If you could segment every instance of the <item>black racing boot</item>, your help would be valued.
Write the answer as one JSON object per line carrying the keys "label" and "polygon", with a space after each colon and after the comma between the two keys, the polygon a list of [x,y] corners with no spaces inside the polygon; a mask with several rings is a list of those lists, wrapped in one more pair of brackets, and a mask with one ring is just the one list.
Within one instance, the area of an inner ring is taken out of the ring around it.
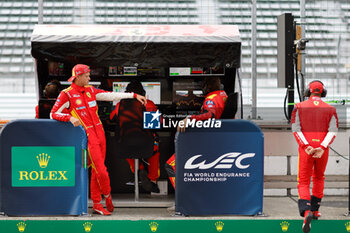
{"label": "black racing boot", "polygon": [[302,227],[302,229],[304,233],[308,233],[311,229],[311,222],[313,217],[312,216],[311,208],[311,204],[310,200],[303,199],[299,199],[298,202],[299,211],[301,216],[304,217],[304,221]]}
{"label": "black racing boot", "polygon": [[317,220],[320,216],[321,218],[321,213],[319,211],[320,204],[321,202],[321,198],[318,198],[314,196],[311,196],[311,210],[313,215],[313,219]]}
{"label": "black racing boot", "polygon": [[298,201],[298,205],[300,216],[303,217],[305,216],[305,211],[310,210],[311,210],[311,204],[310,200],[303,199],[299,199]]}

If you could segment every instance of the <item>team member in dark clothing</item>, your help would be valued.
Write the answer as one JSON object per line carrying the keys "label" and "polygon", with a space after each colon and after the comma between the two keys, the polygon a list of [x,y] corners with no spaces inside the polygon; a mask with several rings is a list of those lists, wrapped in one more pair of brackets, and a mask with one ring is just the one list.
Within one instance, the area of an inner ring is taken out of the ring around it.
{"label": "team member in dark clothing", "polygon": [[[159,146],[158,137],[156,133],[152,132],[154,139],[154,151],[152,156],[147,159],[148,165],[148,175],[142,162],[140,165],[140,175],[142,186],[146,191],[151,192],[159,193],[160,191],[157,182],[160,173],[159,168]],[[146,94],[141,82],[134,80],[127,85],[126,90],[127,93],[132,92],[144,96]],[[148,112],[153,112],[157,111],[157,108],[153,101],[148,99],[144,109]],[[115,108],[110,115],[110,119],[116,121],[118,117],[119,109],[119,102]],[[126,159],[130,166],[131,171],[134,173],[135,167],[134,159]],[[122,124],[123,119],[119,117],[119,124]],[[130,119],[125,119],[128,120]]]}

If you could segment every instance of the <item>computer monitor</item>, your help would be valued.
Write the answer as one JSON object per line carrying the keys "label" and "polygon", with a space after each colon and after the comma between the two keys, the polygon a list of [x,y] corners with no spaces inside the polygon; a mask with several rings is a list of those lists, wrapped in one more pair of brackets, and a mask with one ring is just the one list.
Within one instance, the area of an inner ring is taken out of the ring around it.
{"label": "computer monitor", "polygon": [[134,67],[126,66],[128,67],[120,66],[109,66],[108,71],[108,76],[112,77],[115,76],[130,76],[128,77],[137,76],[144,76],[157,77],[161,76],[164,72],[165,71],[161,68],[153,67]]}
{"label": "computer monitor", "polygon": [[90,67],[90,75],[92,76],[103,77],[105,74],[105,68],[101,67]]}
{"label": "computer monitor", "polygon": [[170,67],[169,70],[169,75],[172,76],[203,76],[201,77],[210,76],[224,76],[225,74],[225,69],[222,67]]}
{"label": "computer monitor", "polygon": [[108,73],[109,76],[137,76],[138,71],[137,67],[132,67],[114,66],[109,66]]}
{"label": "computer monitor", "polygon": [[173,83],[173,101],[176,105],[176,109],[179,110],[200,110],[201,107],[203,103],[204,98],[202,88],[200,83],[189,80],[187,81],[178,81]]}
{"label": "computer monitor", "polygon": [[[161,83],[159,82],[154,82],[148,81],[150,82],[141,82],[145,91],[146,91],[146,98],[153,101],[156,104],[160,104],[161,102]],[[130,82],[113,82],[113,91],[116,92],[125,92],[126,88],[129,83]]]}
{"label": "computer monitor", "polygon": [[49,76],[62,76],[66,75],[64,63],[58,62],[48,61],[48,72]]}

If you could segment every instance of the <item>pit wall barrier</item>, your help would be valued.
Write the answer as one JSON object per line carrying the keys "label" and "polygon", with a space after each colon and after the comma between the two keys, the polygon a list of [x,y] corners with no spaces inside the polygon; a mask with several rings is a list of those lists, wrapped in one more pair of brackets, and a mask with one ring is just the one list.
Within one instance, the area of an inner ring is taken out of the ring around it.
{"label": "pit wall barrier", "polygon": [[185,133],[177,133],[175,140],[176,168],[176,174],[175,211],[184,215],[262,215],[263,207],[264,155],[264,138],[260,128],[251,121],[241,120],[220,120],[220,127],[215,128],[215,124],[211,123],[214,127],[208,128],[203,127],[199,128],[191,127],[187,128]]}
{"label": "pit wall barrier", "polygon": [[60,122],[53,120],[15,120],[5,125],[2,129],[0,135],[0,211],[7,215],[14,216],[59,215],[86,215],[88,206],[88,182],[86,149],[87,143],[87,138],[83,127],[73,127],[71,123]]}
{"label": "pit wall barrier", "polygon": [[[83,233],[87,232],[96,233],[117,232],[138,233],[142,232],[149,233],[179,233],[223,233],[227,232],[250,233],[302,233],[302,228],[303,220],[287,219],[253,219],[248,219],[188,219],[166,220],[162,219],[142,220],[86,220],[45,220],[4,220],[0,221],[0,225],[2,232],[11,233],[16,233],[20,232],[29,233],[59,233],[66,232]],[[323,233],[335,232],[346,233],[350,231],[350,221],[346,220],[320,220],[312,222],[312,232]]]}

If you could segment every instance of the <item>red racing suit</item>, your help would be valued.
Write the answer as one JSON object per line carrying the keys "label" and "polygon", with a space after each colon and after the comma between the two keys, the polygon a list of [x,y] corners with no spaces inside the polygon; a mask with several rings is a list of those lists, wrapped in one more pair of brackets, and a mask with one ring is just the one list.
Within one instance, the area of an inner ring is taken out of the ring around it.
{"label": "red racing suit", "polygon": [[225,103],[227,99],[227,94],[222,90],[218,90],[216,91],[210,92],[210,93],[206,95],[204,102],[201,108],[201,114],[191,116],[191,119],[200,120],[206,120],[211,118],[220,119],[221,116],[225,106]]}
{"label": "red racing suit", "polygon": [[[156,181],[159,177],[160,173],[159,168],[159,145],[158,141],[155,140],[154,146],[153,155],[147,159],[148,163],[149,163],[148,168],[148,178],[153,181]],[[156,112],[157,108],[153,101],[147,99],[147,102],[145,106],[146,111],[151,112]],[[111,120],[115,120],[114,117],[115,119],[118,115],[119,109],[119,103],[118,103],[113,111],[111,112],[110,117]],[[126,159],[130,166],[131,171],[134,173],[135,169],[135,163],[134,159]],[[140,163],[140,165],[139,169],[142,170],[144,169],[143,163]]]}
{"label": "red racing suit", "polygon": [[[333,141],[338,130],[338,118],[335,108],[322,101],[320,97],[312,96],[307,100],[300,103],[296,104],[292,114],[291,124],[293,133],[299,145],[298,180],[298,185],[299,199],[307,200],[311,200],[310,191],[310,187],[311,175],[313,178],[312,196],[320,199],[323,197],[324,181],[324,174],[328,160],[329,146]],[[305,150],[309,146],[315,148],[320,147],[325,150],[321,158],[314,158],[306,153]]]}
{"label": "red racing suit", "polygon": [[[226,100],[227,100],[227,95],[225,91],[221,90],[217,90],[217,91],[210,92],[210,93],[206,95],[204,102],[201,108],[201,113],[197,115],[191,115],[190,119],[201,120],[206,120],[211,118],[220,119],[224,109]],[[172,168],[175,174],[175,154],[173,154],[167,161],[167,169]],[[169,178],[174,188],[175,188],[175,177],[171,176],[169,176]]]}
{"label": "red racing suit", "polygon": [[[62,91],[57,99],[55,104],[52,109],[50,118],[61,121],[68,122],[72,116],[78,119],[85,130],[88,138],[88,146],[89,164],[92,168],[91,175],[91,198],[95,204],[101,202],[101,194],[108,195],[111,191],[109,175],[106,167],[104,163],[106,154],[106,142],[104,129],[98,115],[98,111],[97,100],[102,101],[118,101],[125,98],[134,98],[137,96],[133,93],[117,93],[109,92],[89,86],[79,86],[74,83],[72,83],[70,87]],[[68,109],[68,113],[63,113],[63,109]]]}

